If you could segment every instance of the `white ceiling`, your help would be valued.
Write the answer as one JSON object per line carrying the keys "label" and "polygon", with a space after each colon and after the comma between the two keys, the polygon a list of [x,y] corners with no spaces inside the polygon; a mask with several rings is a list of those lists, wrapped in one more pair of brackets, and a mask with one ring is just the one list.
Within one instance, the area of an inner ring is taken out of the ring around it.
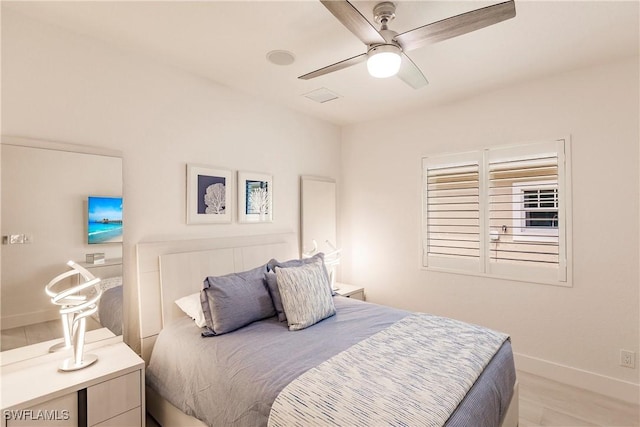
{"label": "white ceiling", "polygon": [[[430,106],[502,87],[516,82],[639,54],[639,3],[635,1],[618,2],[610,1],[516,1],[516,18],[477,31],[408,53],[431,83],[426,87],[415,91],[396,78],[378,79],[368,76],[365,63],[308,81],[298,80],[297,76],[364,52],[366,47],[336,20],[317,0],[300,1],[195,1],[83,2],[73,1],[15,2],[3,1],[2,6],[134,53],[145,55],[255,96],[337,124],[346,124],[393,116],[417,107]],[[397,1],[396,18],[389,27],[400,33],[422,25],[498,2],[474,0],[470,1]],[[293,52],[297,60],[290,66],[274,65],[265,59],[268,51],[281,49]],[[300,95],[324,87],[340,95],[339,99],[319,104]],[[372,12],[375,1],[353,1],[354,5],[373,23]]]}

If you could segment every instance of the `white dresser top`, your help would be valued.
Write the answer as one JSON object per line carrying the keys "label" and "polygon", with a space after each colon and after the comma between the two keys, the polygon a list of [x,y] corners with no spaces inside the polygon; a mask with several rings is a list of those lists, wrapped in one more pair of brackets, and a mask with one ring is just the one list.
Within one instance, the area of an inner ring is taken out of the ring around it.
{"label": "white dresser top", "polygon": [[98,356],[98,361],[84,369],[68,372],[58,372],[58,367],[64,359],[72,356],[71,350],[46,354],[42,356],[8,364],[3,360],[4,366],[0,367],[0,406],[2,410],[9,409],[30,407],[69,393],[73,392],[130,372],[144,368],[144,361],[136,354],[117,336],[109,339],[85,345],[85,354],[93,354]]}

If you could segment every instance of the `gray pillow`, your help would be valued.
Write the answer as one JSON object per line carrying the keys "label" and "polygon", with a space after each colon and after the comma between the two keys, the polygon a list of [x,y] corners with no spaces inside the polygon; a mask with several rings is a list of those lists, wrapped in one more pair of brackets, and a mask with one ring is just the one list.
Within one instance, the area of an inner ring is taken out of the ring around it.
{"label": "gray pillow", "polygon": [[239,273],[234,273],[223,276],[210,276],[205,279],[201,293],[200,298],[208,332],[203,333],[204,336],[218,335],[233,331],[255,321],[274,316],[276,313],[270,296],[264,281],[265,265],[254,269]]}
{"label": "gray pillow", "polygon": [[284,262],[280,262],[275,259],[271,259],[267,264],[267,271],[275,271],[275,267],[285,268],[302,266],[314,262],[318,259],[322,259],[324,262],[324,253],[320,252],[309,258],[293,259]]}
{"label": "gray pillow", "polygon": [[286,315],[284,311],[280,294],[278,287],[276,273],[272,271],[268,271],[265,275],[265,280],[267,284],[273,303],[276,312],[278,316],[279,321],[282,322],[286,321]]}
{"label": "gray pillow", "polygon": [[294,259],[284,262],[280,262],[274,259],[270,260],[267,264],[267,273],[265,273],[265,279],[276,311],[280,322],[283,322],[287,320],[282,304],[280,293],[278,287],[276,275],[274,271],[276,267],[283,268],[298,267],[312,263],[319,259],[322,259],[324,271],[327,276],[327,278],[332,295],[336,295],[331,287],[328,274],[324,265],[324,253],[318,253],[311,258]]}
{"label": "gray pillow", "polygon": [[303,329],[335,314],[335,307],[322,260],[317,258],[314,262],[297,267],[281,268],[275,267],[278,286],[290,331]]}

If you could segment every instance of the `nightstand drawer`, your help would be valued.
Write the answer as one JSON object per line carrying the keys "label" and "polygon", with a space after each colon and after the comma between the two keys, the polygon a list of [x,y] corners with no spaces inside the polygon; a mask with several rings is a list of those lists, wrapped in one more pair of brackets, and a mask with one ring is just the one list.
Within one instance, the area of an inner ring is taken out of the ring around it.
{"label": "nightstand drawer", "polygon": [[142,409],[139,405],[138,407],[128,411],[120,415],[95,425],[94,427],[137,427],[141,426],[142,419],[142,415],[141,413]]}
{"label": "nightstand drawer", "polygon": [[96,425],[126,412],[141,406],[141,371],[137,370],[130,373],[98,384],[87,389],[87,402],[88,424],[90,427]]}
{"label": "nightstand drawer", "polygon": [[66,395],[26,409],[16,410],[5,410],[3,417],[6,421],[6,426],[10,427],[27,426],[31,427],[40,426],[45,427],[78,426],[78,393],[71,393]]}

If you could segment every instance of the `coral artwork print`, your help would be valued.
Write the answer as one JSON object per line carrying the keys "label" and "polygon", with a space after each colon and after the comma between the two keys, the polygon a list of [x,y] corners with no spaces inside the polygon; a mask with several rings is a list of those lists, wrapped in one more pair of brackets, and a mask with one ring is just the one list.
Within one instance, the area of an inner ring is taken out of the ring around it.
{"label": "coral artwork print", "polygon": [[204,196],[204,201],[206,205],[205,214],[225,214],[225,205],[226,201],[225,194],[225,185],[221,183],[217,183],[211,185],[207,187],[206,192]]}
{"label": "coral artwork print", "polygon": [[268,209],[270,200],[270,196],[267,187],[252,188],[249,194],[249,204],[251,213],[257,213],[262,221],[265,216],[268,212]]}
{"label": "coral artwork print", "polygon": [[233,204],[233,197],[231,191],[233,184],[232,171],[214,168],[206,166],[187,164],[187,191],[186,216],[187,224],[191,224],[230,223],[232,219]]}
{"label": "coral artwork print", "polygon": [[238,216],[239,222],[248,223],[261,223],[273,221],[273,179],[271,175],[260,173],[242,172],[238,172]]}
{"label": "coral artwork print", "polygon": [[226,182],[225,177],[204,175],[198,175],[198,214],[217,215],[225,214],[226,202]]}

